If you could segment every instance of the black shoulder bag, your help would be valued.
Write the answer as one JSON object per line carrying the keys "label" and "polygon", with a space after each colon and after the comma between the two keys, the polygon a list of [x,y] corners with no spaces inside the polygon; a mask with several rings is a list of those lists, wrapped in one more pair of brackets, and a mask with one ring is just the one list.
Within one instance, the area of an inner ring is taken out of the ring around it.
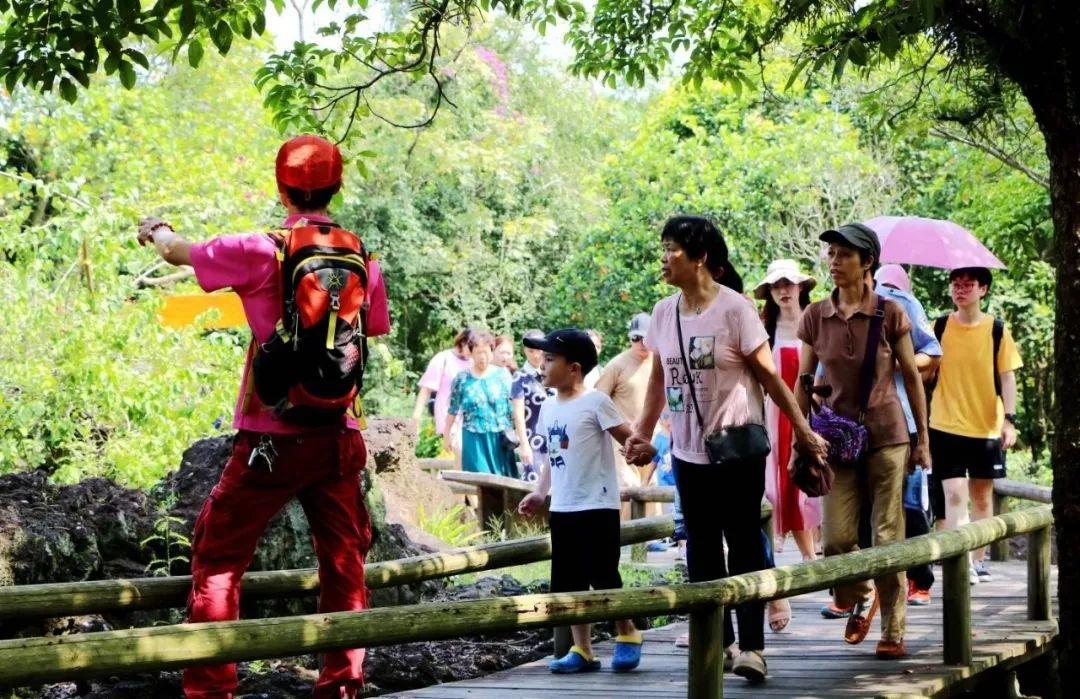
{"label": "black shoulder bag", "polygon": [[[750,423],[745,425],[723,426],[705,436],[705,445],[711,464],[722,465],[737,461],[764,458],[772,450],[768,433],[764,425]],[[681,326],[681,316],[678,303],[682,300],[681,294],[676,303],[677,330],[680,353],[694,409],[701,432],[705,432],[703,420],[696,396],[693,379],[687,359]]]}

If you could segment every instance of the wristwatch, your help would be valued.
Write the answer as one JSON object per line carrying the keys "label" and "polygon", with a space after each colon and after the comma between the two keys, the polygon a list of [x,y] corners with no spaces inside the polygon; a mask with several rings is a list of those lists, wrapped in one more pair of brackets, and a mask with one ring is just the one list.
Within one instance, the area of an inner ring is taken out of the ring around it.
{"label": "wristwatch", "polygon": [[1006,413],[1003,418],[1014,426],[1016,426],[1016,413]]}

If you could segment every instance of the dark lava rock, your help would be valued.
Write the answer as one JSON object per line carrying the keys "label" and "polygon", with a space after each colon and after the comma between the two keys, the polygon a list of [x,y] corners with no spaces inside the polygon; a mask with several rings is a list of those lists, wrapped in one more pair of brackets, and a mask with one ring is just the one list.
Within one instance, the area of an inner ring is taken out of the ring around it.
{"label": "dark lava rock", "polygon": [[141,573],[150,558],[138,543],[149,534],[153,525],[152,508],[145,494],[140,491],[124,488],[102,478],[89,479],[73,485],[56,485],[49,482],[45,470],[0,475],[0,585],[72,581],[125,576],[133,569]]}

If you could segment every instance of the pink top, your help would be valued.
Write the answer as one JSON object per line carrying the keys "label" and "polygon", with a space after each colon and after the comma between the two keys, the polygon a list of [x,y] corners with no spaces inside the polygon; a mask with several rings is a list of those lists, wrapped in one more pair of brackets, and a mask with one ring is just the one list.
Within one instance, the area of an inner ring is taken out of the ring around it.
{"label": "pink top", "polygon": [[704,436],[723,426],[764,423],[762,390],[745,358],[769,340],[752,302],[744,296],[722,285],[717,298],[699,315],[682,313],[682,330],[685,352],[706,433],[701,432],[687,383],[687,375],[679,348],[676,315],[679,293],[661,300],[654,307],[649,331],[645,341],[646,346],[658,355],[663,367],[667,407],[670,413],[673,455],[684,461],[702,464],[710,463],[704,444]]}
{"label": "pink top", "polygon": [[[281,299],[275,243],[267,233],[220,236],[191,247],[191,259],[197,281],[203,290],[209,292],[231,287],[239,296],[250,328],[255,339],[262,342],[268,339],[281,316]],[[258,400],[258,396],[253,391],[244,410],[252,353],[249,347],[242,376],[233,422],[235,429],[278,434],[292,434],[306,431],[310,428],[284,422]],[[382,275],[375,262],[369,268],[368,291],[370,302],[368,321],[368,336],[386,334],[389,330],[388,305]],[[288,216],[282,226],[289,229],[302,218],[315,223],[332,223],[328,218],[311,214]],[[356,430],[356,421],[349,416],[347,426]]]}
{"label": "pink top", "polygon": [[419,382],[420,387],[436,392],[434,408],[434,417],[436,430],[440,435],[444,432],[448,415],[452,381],[460,372],[469,368],[472,360],[468,357],[458,357],[452,349],[441,351],[433,356]]}

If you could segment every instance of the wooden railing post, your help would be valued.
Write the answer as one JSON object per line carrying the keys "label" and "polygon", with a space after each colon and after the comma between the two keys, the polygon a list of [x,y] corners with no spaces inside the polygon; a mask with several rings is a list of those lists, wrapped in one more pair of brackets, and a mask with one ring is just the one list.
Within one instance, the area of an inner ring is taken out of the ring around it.
{"label": "wooden railing post", "polygon": [[970,665],[972,656],[970,588],[969,573],[970,564],[969,555],[965,553],[942,561],[943,583],[943,616],[944,662],[949,665]]}
{"label": "wooden railing post", "polygon": [[[1009,539],[1002,539],[991,544],[990,543],[989,552],[992,561],[1007,561],[1009,557]],[[996,517],[1009,511],[1009,501],[1007,496],[995,491],[993,493],[993,513]]]}
{"label": "wooden railing post", "polygon": [[1028,535],[1027,563],[1028,567],[1028,618],[1032,620],[1051,620],[1051,582],[1050,577],[1051,569],[1050,526],[1032,531]]}
{"label": "wooden railing post", "polygon": [[[637,543],[632,546],[631,551],[631,561],[637,563],[644,563],[647,559],[647,543]],[[645,517],[645,502],[639,499],[630,499],[631,520],[641,519]]]}
{"label": "wooden railing post", "polygon": [[724,656],[725,642],[723,631],[724,606],[720,605],[710,605],[690,612],[690,639],[688,680],[688,699],[715,699],[723,697]]}

